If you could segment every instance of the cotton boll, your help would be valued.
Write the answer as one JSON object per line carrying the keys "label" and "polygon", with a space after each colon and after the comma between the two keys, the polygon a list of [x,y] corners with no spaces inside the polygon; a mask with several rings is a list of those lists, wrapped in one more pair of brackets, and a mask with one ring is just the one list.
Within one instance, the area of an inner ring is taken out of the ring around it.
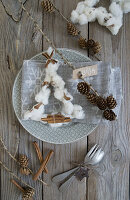
{"label": "cotton boll", "polygon": [[78,15],[77,11],[73,10],[71,14],[71,17],[70,18],[73,23],[78,23],[79,21],[79,13]]}
{"label": "cotton boll", "polygon": [[50,63],[49,63],[46,69],[46,73],[49,74],[51,75],[49,76],[54,76],[54,72],[55,74],[56,72],[57,71],[59,67],[59,63],[54,63],[56,64]]}
{"label": "cotton boll", "polygon": [[114,36],[115,35],[119,32],[119,30],[122,25],[115,25],[112,27],[107,27],[111,32]]}
{"label": "cotton boll", "polygon": [[31,119],[36,121],[40,121],[43,115],[44,111],[44,105],[42,105],[37,109],[36,110],[33,106],[33,109],[31,111],[27,111],[24,115],[24,119],[26,120]]}
{"label": "cotton boll", "polygon": [[79,14],[79,24],[82,25],[87,24],[88,23],[87,16],[85,14],[81,14],[80,16]]}
{"label": "cotton boll", "polygon": [[97,19],[99,24],[101,25],[105,25],[105,23],[104,19],[109,17],[109,13],[107,12],[105,8],[101,7],[100,7],[96,9],[97,13]]}
{"label": "cotton boll", "polygon": [[84,11],[85,7],[84,2],[79,2],[77,5],[76,12],[77,10],[78,14],[82,14]]}
{"label": "cotton boll", "polygon": [[87,15],[87,20],[90,22],[92,22],[96,20],[97,14],[97,10],[94,8],[86,8],[85,13],[86,17]]}
{"label": "cotton boll", "polygon": [[65,83],[62,78],[62,76],[61,78],[58,74],[54,74],[56,75],[52,77],[52,82],[54,83],[52,83],[54,87],[56,87],[60,89],[64,89]]}
{"label": "cotton boll", "polygon": [[54,97],[59,100],[62,101],[64,96],[64,91],[59,89],[60,88],[56,88],[54,93]]}
{"label": "cotton boll", "polygon": [[24,115],[23,119],[26,120],[28,120],[31,116],[31,112],[30,111],[26,111],[24,114]]}
{"label": "cotton boll", "polygon": [[110,26],[114,24],[115,25],[117,21],[117,18],[116,18],[112,16],[111,18],[108,18],[107,22],[105,24],[106,28],[108,26]]}
{"label": "cotton boll", "polygon": [[81,106],[80,105],[76,105],[75,103],[73,113],[72,112],[72,117],[73,117],[77,119],[83,119],[85,116],[84,112]]}
{"label": "cotton boll", "polygon": [[100,1],[98,0],[85,0],[85,2],[84,2],[88,7],[92,7],[98,3]]}
{"label": "cotton boll", "polygon": [[44,86],[43,86],[39,93],[35,96],[35,101],[37,102],[41,102],[45,105],[49,104],[48,103],[48,100],[50,95],[50,91],[51,92],[49,88],[48,89],[46,85]]}
{"label": "cotton boll", "polygon": [[70,115],[72,114],[74,108],[73,104],[69,101],[67,101],[64,105],[63,103],[62,109],[62,113]]}
{"label": "cotton boll", "polygon": [[100,14],[107,14],[108,13],[106,9],[107,8],[101,7],[97,7],[99,8],[96,8]]}
{"label": "cotton boll", "polygon": [[96,9],[97,13],[97,18],[98,22],[100,25],[104,25],[104,18],[107,18],[108,17],[108,13],[106,9],[103,7],[99,7]]}
{"label": "cotton boll", "polygon": [[130,12],[130,1],[124,1],[124,3],[122,5],[122,9],[124,13],[126,13]]}
{"label": "cotton boll", "polygon": [[112,16],[116,16],[119,17],[117,16],[122,17],[123,13],[120,6],[115,2],[112,2],[110,6],[109,7],[110,12],[114,15]]}
{"label": "cotton boll", "polygon": [[51,83],[49,82],[51,82],[51,78],[50,74],[46,74],[44,81],[45,82]]}

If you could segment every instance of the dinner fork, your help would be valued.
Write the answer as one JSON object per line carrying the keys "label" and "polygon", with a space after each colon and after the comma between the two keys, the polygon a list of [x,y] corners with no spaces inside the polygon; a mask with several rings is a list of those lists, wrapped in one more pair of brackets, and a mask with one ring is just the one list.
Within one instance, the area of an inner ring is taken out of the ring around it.
{"label": "dinner fork", "polygon": [[[62,184],[61,185],[59,188],[60,191],[65,191],[69,186],[75,178],[75,173],[79,170],[80,166],[85,166],[89,164],[90,165],[95,165],[101,161],[104,155],[104,151],[98,146],[100,145],[95,144],[86,155],[84,160],[85,161],[80,164],[77,164],[78,166],[68,171],[58,175],[54,176],[52,179],[53,182],[60,182],[65,180],[65,182]],[[68,179],[66,180],[64,179]]]}

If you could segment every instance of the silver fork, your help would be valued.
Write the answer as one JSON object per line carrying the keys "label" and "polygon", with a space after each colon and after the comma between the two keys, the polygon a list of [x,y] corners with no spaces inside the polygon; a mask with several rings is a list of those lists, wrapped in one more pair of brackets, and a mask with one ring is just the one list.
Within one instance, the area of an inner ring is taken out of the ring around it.
{"label": "silver fork", "polygon": [[[104,154],[103,150],[98,146],[100,145],[95,144],[86,155],[83,163],[78,165],[80,165],[85,166],[89,164],[90,165],[94,165],[100,162],[102,159],[104,155]],[[76,167],[68,171],[58,175],[54,176],[52,179],[53,182],[60,182],[67,178],[67,180],[62,184],[61,185],[59,188],[60,192],[61,190],[62,192],[66,190],[75,178],[75,174],[78,169],[79,171],[79,167],[80,166]]]}

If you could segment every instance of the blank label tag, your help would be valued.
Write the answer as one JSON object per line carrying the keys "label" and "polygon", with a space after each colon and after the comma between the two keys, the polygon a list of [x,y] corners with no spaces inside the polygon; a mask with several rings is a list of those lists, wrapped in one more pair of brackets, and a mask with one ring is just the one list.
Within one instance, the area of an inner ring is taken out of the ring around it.
{"label": "blank label tag", "polygon": [[83,78],[91,76],[97,75],[98,69],[97,70],[97,65],[91,65],[93,66],[88,66],[80,68],[73,70],[73,79],[78,79],[78,75],[80,71],[82,74],[82,76]]}

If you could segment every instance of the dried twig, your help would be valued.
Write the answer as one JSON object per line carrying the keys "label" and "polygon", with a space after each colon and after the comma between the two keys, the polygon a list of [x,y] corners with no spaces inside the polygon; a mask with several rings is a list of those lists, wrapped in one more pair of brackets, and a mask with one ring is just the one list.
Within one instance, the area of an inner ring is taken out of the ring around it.
{"label": "dried twig", "polygon": [[[20,165],[20,163],[8,150],[3,141],[1,135],[0,137],[0,142],[2,143],[3,147],[3,148],[10,157],[19,165]],[[38,178],[39,181],[43,184],[47,186],[49,185],[42,180]],[[27,168],[30,172],[33,176],[33,173],[31,169],[30,168]]]}
{"label": "dried twig", "polygon": [[7,167],[4,165],[2,161],[0,161],[0,165],[10,174],[22,183],[28,187],[33,188],[31,189],[35,189],[22,180],[20,179],[22,178],[20,178],[15,174]]}

